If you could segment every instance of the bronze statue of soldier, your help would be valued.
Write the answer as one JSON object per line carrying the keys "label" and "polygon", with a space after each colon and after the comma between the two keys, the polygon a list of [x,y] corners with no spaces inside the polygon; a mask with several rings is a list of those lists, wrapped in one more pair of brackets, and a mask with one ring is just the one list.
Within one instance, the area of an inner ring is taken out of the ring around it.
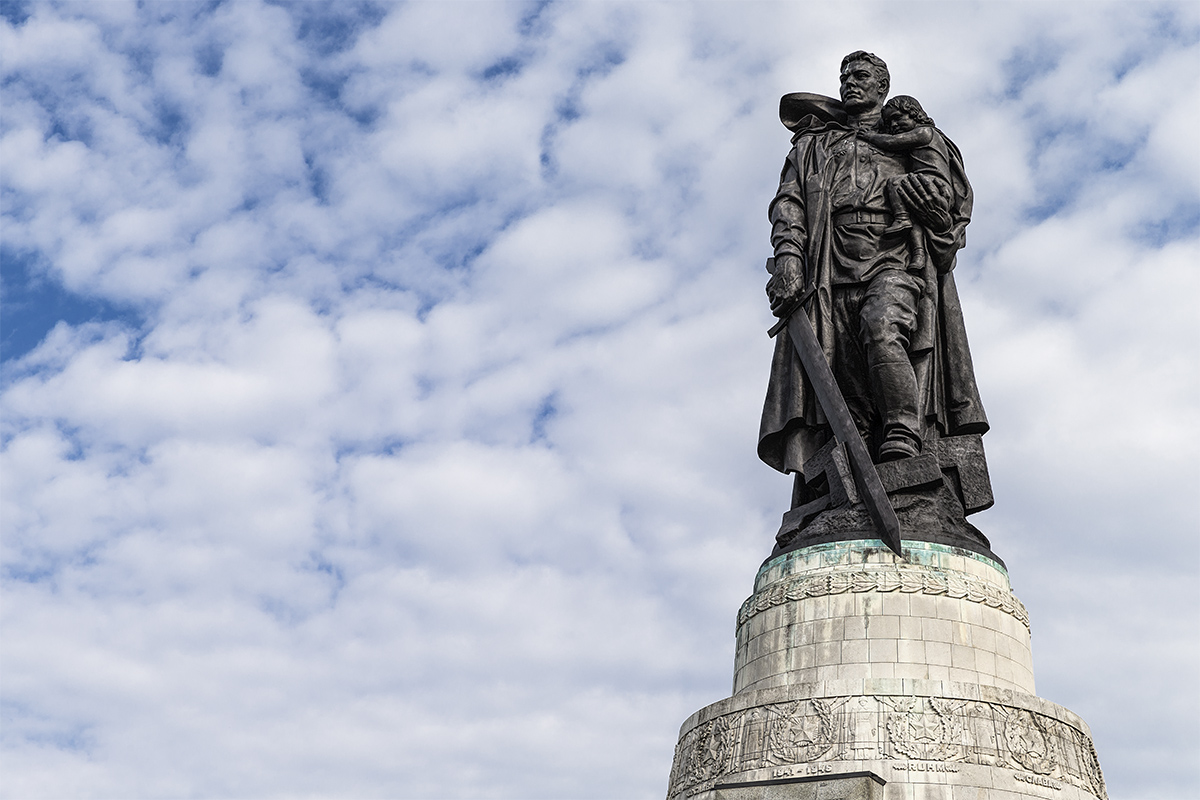
{"label": "bronze statue of soldier", "polygon": [[[921,113],[917,132],[908,109],[921,107],[915,102],[888,110],[904,121],[903,134],[883,124],[890,77],[886,64],[873,54],[858,50],[842,59],[839,100],[808,93],[785,94],[780,103],[780,120],[794,134],[776,195],[769,208],[773,257],[766,289],[773,313],[785,320],[794,314],[806,315],[854,426],[875,465],[912,459],[938,451],[941,439],[982,435],[989,427],[978,393],[952,271],[970,218],[973,197],[959,150]],[[804,474],[833,437],[829,411],[814,391],[813,371],[806,369],[792,333],[778,335],[757,447],[761,460],[779,471],[796,473],[793,508],[808,504],[825,491],[826,475]],[[940,147],[938,167],[917,168],[913,142]]]}

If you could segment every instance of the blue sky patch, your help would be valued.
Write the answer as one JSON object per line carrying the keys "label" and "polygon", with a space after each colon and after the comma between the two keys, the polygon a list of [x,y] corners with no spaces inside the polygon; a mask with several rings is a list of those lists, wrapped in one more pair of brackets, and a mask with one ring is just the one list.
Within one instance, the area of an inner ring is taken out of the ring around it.
{"label": "blue sky patch", "polygon": [[546,429],[548,424],[556,418],[559,412],[557,405],[557,392],[552,392],[544,397],[534,414],[532,424],[531,443],[542,442],[548,442]]}
{"label": "blue sky patch", "polygon": [[298,39],[321,57],[327,57],[344,51],[352,47],[360,34],[365,30],[378,25],[386,15],[388,6],[380,3],[349,0],[309,0],[302,2],[267,0],[271,4],[284,8],[298,23]]}
{"label": "blue sky patch", "polygon": [[1004,77],[1003,95],[1010,100],[1018,98],[1032,82],[1054,70],[1058,66],[1061,50],[1060,44],[1042,39],[1024,44],[1014,50],[1012,54],[1001,66]]}
{"label": "blue sky patch", "polygon": [[1166,216],[1157,219],[1140,221],[1131,227],[1130,236],[1137,241],[1155,247],[1162,247],[1172,242],[1196,237],[1200,230],[1200,203],[1194,201],[1179,204]]}
{"label": "blue sky patch", "polygon": [[53,327],[60,322],[77,325],[88,322],[121,321],[133,329],[142,325],[141,315],[133,309],[116,305],[101,298],[81,295],[66,289],[38,265],[39,257],[35,254],[23,253],[0,244],[0,362],[6,362],[23,356],[39,344]]}
{"label": "blue sky patch", "polygon": [[17,26],[24,24],[31,14],[30,8],[31,3],[26,0],[0,0],[0,15],[12,25]]}

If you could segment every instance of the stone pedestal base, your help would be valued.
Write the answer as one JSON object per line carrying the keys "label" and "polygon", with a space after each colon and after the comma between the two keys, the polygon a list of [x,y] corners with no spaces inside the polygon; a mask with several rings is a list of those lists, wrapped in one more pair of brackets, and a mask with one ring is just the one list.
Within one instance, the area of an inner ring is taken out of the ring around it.
{"label": "stone pedestal base", "polygon": [[668,800],[811,798],[891,800],[1005,800],[1054,797],[1058,800],[1108,800],[1088,727],[1072,712],[1034,696],[1027,612],[1013,594],[1002,566],[979,554],[934,543],[906,542],[902,560],[873,540],[825,544],[780,555],[762,565],[752,594],[739,612],[733,696],[700,710],[683,724],[672,770]]}
{"label": "stone pedestal base", "polygon": [[789,778],[733,784],[726,784],[710,793],[714,800],[883,800],[883,787],[886,782],[871,772],[845,775],[831,775],[818,777]]}

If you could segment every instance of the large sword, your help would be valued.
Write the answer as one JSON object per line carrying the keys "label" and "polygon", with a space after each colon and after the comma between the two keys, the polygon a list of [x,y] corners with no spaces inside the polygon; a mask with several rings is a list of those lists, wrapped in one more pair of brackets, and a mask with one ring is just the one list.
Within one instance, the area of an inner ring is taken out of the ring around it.
{"label": "large sword", "polygon": [[[768,333],[773,337],[786,327],[800,360],[836,438],[845,448],[858,492],[882,541],[897,555],[902,556],[900,528],[899,522],[864,442],[851,416],[843,395],[819,344],[809,318],[802,307],[813,293],[811,289],[789,307]],[[773,259],[768,259],[767,271],[774,274]]]}

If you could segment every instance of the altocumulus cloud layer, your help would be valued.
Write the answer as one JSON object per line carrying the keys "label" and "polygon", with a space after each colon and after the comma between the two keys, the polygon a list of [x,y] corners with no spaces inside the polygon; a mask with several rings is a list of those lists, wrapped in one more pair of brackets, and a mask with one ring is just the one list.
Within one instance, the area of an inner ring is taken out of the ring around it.
{"label": "altocumulus cloud layer", "polygon": [[839,57],[862,46],[890,61],[895,92],[916,95],[964,152],[978,204],[958,275],[992,432],[986,439],[999,504],[979,518],[1032,613],[1039,694],[1079,712],[1091,724],[1114,799],[1183,797],[1197,770],[1197,345],[1200,21],[1195,4],[274,4],[244,3],[3,4],[3,186],[3,793],[10,797],[661,797],[679,722],[729,691],[733,618],[784,509],[789,483],[755,460],[754,442],[769,358],[765,210],[789,141],[774,112],[784,91],[835,92]]}

